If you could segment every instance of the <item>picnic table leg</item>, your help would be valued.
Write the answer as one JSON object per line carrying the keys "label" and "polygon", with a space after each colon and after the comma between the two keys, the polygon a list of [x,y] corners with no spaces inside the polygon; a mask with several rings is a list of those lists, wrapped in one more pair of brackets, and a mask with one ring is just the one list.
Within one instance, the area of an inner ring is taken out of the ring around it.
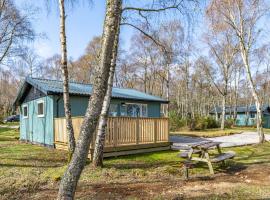
{"label": "picnic table leg", "polygon": [[213,167],[211,162],[210,159],[208,152],[205,152],[205,158],[207,159],[207,163],[209,168],[210,174],[212,174],[213,176],[214,172]]}
{"label": "picnic table leg", "polygon": [[184,167],[184,174],[185,180],[188,180],[189,178],[189,174],[188,169],[185,165]]}
{"label": "picnic table leg", "polygon": [[[220,146],[221,145],[217,145],[217,149],[219,154],[223,154],[222,153]],[[224,167],[225,165],[225,161],[223,159],[222,164]]]}

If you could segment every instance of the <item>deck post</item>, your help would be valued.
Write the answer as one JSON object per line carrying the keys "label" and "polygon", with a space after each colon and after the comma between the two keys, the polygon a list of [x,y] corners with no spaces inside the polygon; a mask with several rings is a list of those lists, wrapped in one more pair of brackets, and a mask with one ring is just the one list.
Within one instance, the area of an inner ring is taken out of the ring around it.
{"label": "deck post", "polygon": [[158,142],[157,141],[157,121],[158,120],[154,119],[154,143]]}
{"label": "deck post", "polygon": [[139,144],[139,132],[140,134],[139,127],[139,120],[137,117],[136,122],[136,144]]}
{"label": "deck post", "polygon": [[118,119],[114,119],[113,135],[113,146],[116,147],[117,146],[117,142],[118,128]]}

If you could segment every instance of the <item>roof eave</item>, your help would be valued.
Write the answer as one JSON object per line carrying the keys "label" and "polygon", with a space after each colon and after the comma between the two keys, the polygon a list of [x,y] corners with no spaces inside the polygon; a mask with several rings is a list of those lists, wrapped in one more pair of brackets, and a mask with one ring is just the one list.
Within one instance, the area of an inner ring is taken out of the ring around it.
{"label": "roof eave", "polygon": [[[111,97],[114,99],[132,100],[138,101],[151,102],[157,102],[167,104],[169,104],[170,101],[164,100],[155,100],[151,99],[153,100],[147,99],[132,98],[118,97]],[[47,95],[62,95],[62,92],[48,91],[47,90]],[[68,93],[71,95],[78,96],[86,96],[90,97],[91,96],[90,94],[86,94],[80,93],[81,94],[75,93],[70,93],[72,92]]]}

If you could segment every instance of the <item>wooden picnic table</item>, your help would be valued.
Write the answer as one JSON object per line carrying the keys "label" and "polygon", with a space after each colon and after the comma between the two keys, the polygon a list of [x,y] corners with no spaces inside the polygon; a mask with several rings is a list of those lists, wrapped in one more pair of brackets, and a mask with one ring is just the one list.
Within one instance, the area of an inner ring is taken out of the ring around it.
{"label": "wooden picnic table", "polygon": [[[219,142],[207,141],[203,141],[193,144],[189,145],[189,149],[185,151],[180,153],[180,157],[185,158],[187,158],[187,162],[185,163],[189,163],[188,165],[190,165],[190,163],[189,161],[195,161],[204,162],[208,164],[209,170],[211,174],[214,174],[212,163],[216,163],[221,162],[224,164],[225,164],[225,160],[233,158],[235,156],[235,152],[231,151],[224,153],[222,153],[220,146],[221,143]],[[217,149],[218,152],[214,157],[210,156],[209,151],[211,149]],[[198,156],[193,156],[196,155]]]}

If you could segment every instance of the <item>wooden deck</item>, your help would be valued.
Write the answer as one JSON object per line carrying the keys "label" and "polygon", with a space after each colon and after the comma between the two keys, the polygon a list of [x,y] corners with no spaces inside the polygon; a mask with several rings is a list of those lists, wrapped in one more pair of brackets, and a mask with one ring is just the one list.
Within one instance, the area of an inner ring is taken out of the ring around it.
{"label": "wooden deck", "polygon": [[[142,118],[120,117],[109,117],[107,127],[104,153],[104,157],[123,155],[133,154],[140,153],[163,150],[170,148],[169,137],[169,125],[168,118]],[[55,144],[56,148],[61,149],[67,149],[67,138],[65,122],[65,118],[54,118],[54,128]],[[75,138],[77,138],[79,134],[80,128],[84,117],[76,117],[72,119],[73,122]],[[91,159],[93,153],[95,137],[90,146],[89,156]]]}

